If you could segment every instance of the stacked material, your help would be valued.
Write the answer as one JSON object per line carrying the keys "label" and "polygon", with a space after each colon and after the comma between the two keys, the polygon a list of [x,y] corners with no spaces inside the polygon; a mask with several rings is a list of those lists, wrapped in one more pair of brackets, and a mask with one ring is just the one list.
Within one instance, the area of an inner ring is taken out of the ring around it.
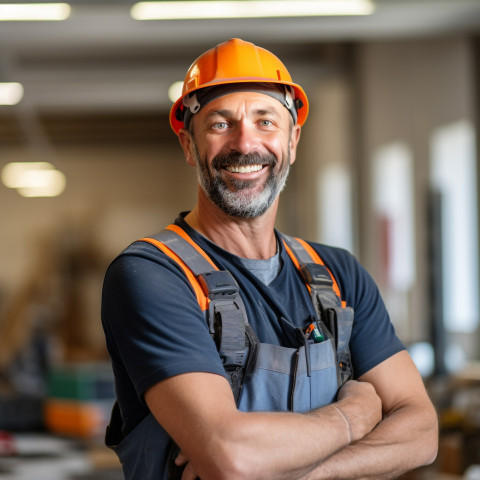
{"label": "stacked material", "polygon": [[56,367],[49,373],[48,384],[48,396],[45,402],[45,425],[51,431],[58,434],[82,438],[103,437],[115,396],[113,376],[109,365],[94,363],[96,364],[81,364]]}

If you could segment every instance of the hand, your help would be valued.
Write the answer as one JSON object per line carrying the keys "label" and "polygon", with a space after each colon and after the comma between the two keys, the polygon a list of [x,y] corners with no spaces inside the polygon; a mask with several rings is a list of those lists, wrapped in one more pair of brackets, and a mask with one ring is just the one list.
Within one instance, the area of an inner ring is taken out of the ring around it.
{"label": "hand", "polygon": [[180,452],[176,458],[175,460],[175,464],[180,467],[180,466],[185,465],[185,467],[182,474],[181,480],[195,480],[199,478],[195,472],[192,466],[188,461],[185,455],[181,452]]}
{"label": "hand", "polygon": [[345,383],[340,390],[337,397],[339,399],[335,405],[344,415],[349,425],[351,437],[351,441],[359,440],[372,431],[382,418],[382,403],[372,384],[365,382],[360,382],[352,380]]}

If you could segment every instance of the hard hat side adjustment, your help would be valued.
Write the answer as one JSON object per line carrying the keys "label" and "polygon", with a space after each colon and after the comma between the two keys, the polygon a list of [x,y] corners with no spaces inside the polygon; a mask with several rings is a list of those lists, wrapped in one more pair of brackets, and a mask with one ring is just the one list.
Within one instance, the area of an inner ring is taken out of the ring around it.
{"label": "hard hat side adjustment", "polygon": [[185,107],[189,109],[192,114],[195,114],[200,110],[201,106],[197,99],[197,92],[195,91],[188,95],[184,97],[183,96],[182,102],[184,106]]}
{"label": "hard hat side adjustment", "polygon": [[286,108],[290,110],[294,105],[294,100],[295,92],[294,92],[292,87],[286,86],[285,87],[285,100],[284,98]]}

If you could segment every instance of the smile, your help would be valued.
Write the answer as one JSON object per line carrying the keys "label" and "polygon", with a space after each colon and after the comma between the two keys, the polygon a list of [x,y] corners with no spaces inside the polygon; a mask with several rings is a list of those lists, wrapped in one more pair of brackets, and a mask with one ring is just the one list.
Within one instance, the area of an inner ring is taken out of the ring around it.
{"label": "smile", "polygon": [[228,172],[235,173],[247,173],[256,172],[262,169],[264,165],[256,164],[254,165],[243,165],[241,166],[237,165],[233,165],[225,167],[225,168]]}

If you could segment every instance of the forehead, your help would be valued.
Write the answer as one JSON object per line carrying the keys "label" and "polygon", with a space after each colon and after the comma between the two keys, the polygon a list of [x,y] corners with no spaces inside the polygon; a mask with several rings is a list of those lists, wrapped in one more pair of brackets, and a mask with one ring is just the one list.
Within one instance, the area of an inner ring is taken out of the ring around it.
{"label": "forehead", "polygon": [[204,117],[215,115],[231,116],[234,117],[241,114],[256,115],[269,114],[287,118],[289,114],[287,110],[279,101],[272,97],[263,93],[246,91],[248,92],[237,92],[218,97],[211,101],[200,110],[197,115]]}

